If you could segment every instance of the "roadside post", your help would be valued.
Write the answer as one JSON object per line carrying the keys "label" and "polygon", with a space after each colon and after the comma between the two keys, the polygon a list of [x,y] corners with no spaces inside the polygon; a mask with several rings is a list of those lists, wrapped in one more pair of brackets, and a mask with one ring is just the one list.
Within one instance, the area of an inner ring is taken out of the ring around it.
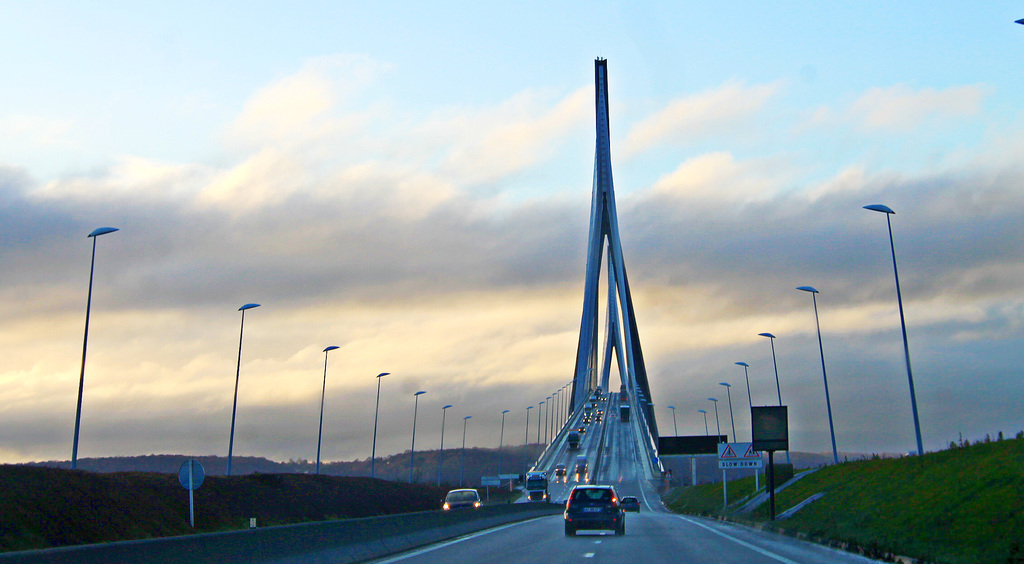
{"label": "roadside post", "polygon": [[751,407],[753,448],[766,451],[769,455],[768,484],[770,504],[770,520],[775,521],[775,480],[774,451],[779,450],[789,451],[788,432],[788,406],[765,406],[763,407]]}
{"label": "roadside post", "polygon": [[205,478],[205,471],[201,463],[193,459],[190,459],[181,465],[178,475],[180,484],[189,492],[189,507],[190,527],[194,528],[194,491],[201,486]]}

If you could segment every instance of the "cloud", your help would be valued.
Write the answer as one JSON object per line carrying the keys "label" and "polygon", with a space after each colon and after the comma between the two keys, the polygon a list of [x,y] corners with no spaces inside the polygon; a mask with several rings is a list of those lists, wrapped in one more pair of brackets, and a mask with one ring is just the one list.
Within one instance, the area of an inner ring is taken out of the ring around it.
{"label": "cloud", "polygon": [[352,103],[358,95],[390,70],[390,66],[367,56],[351,55],[334,55],[309,59],[296,73],[279,79],[259,90],[245,104],[240,113],[228,127],[226,134],[229,143],[243,147],[257,147],[267,145],[295,144],[315,139],[327,133],[336,133],[345,121],[336,112],[348,113],[352,109],[343,107],[346,102]]}
{"label": "cloud", "polygon": [[924,88],[916,90],[902,83],[888,87],[878,87],[869,89],[846,107],[838,111],[825,107],[817,108],[809,122],[818,126],[848,123],[860,130],[869,132],[906,133],[914,130],[926,123],[937,122],[944,119],[973,116],[978,114],[984,101],[991,93],[992,89],[984,85],[972,85],[952,87],[944,89]]}
{"label": "cloud", "polygon": [[643,152],[653,147],[667,144],[682,146],[692,145],[702,139],[743,129],[755,115],[763,109],[766,104],[782,90],[782,84],[778,82],[748,86],[742,82],[730,81],[715,89],[673,101],[664,108],[632,126],[627,134],[624,146],[624,154],[628,156]]}
{"label": "cloud", "polygon": [[593,88],[581,88],[559,100],[552,106],[538,93],[528,91],[520,93],[496,107],[481,108],[471,112],[462,112],[454,116],[440,116],[422,125],[420,134],[449,141],[438,171],[458,185],[471,186],[491,182],[526,169],[549,158],[570,133],[582,130],[592,117],[591,101],[593,97]]}

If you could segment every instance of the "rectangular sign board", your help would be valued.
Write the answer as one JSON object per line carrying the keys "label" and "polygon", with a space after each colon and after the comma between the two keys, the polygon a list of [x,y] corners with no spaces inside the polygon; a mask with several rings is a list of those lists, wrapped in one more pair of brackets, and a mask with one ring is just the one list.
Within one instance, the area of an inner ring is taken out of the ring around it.
{"label": "rectangular sign board", "polygon": [[726,441],[726,436],[720,436],[700,435],[698,436],[663,436],[658,438],[658,456],[684,455],[699,455],[712,456],[717,453],[717,445]]}
{"label": "rectangular sign board", "polygon": [[723,443],[718,445],[718,449],[719,469],[759,469],[763,467],[763,460],[759,451],[754,450],[752,443]]}
{"label": "rectangular sign board", "polygon": [[770,451],[789,450],[788,433],[788,406],[757,406],[751,408],[753,445],[756,449]]}
{"label": "rectangular sign board", "polygon": [[499,477],[493,476],[495,477],[481,477],[481,483],[480,481],[481,486],[500,486],[500,481]]}

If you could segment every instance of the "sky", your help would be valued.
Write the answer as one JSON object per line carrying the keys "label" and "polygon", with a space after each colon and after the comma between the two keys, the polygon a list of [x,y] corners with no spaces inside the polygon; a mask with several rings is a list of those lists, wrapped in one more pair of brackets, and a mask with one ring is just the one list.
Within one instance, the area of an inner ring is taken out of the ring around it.
{"label": "sky", "polygon": [[[822,369],[811,296],[794,288],[814,286],[839,451],[906,453],[916,446],[885,216],[861,208],[883,203],[897,211],[891,218],[925,449],[1024,429],[1024,294],[1024,25],[1024,6],[1013,2],[679,2],[175,2],[0,2],[0,265],[0,463],[70,459],[94,228],[111,225],[120,231],[97,238],[79,456],[227,453],[236,366],[240,369],[235,455],[314,460],[328,345],[323,460],[369,458],[378,374],[382,371],[377,454],[409,450],[417,390],[416,449],[440,447],[443,405],[449,405],[444,448],[458,447],[465,416],[467,447],[522,443],[526,413],[572,377],[580,322],[594,153],[593,60],[608,59],[613,169],[623,247],[659,428],[684,435],[705,433],[703,415],[718,396],[722,431],[732,436],[723,382],[730,382],[738,439],[749,438],[746,382],[738,361],[748,362],[753,405],[789,404],[792,450],[830,452]],[[246,313],[239,367],[240,305],[262,303]],[[778,391],[769,342],[760,332],[776,334]],[[538,409],[530,410],[533,442]]]}

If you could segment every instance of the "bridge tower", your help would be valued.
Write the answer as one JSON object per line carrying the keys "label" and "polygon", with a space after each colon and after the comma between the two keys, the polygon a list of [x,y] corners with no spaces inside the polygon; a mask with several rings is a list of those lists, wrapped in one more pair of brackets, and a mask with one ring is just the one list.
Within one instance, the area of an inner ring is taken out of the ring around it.
{"label": "bridge tower", "polygon": [[[653,410],[648,402],[652,401],[644,363],[619,233],[612,177],[608,99],[607,60],[598,58],[595,63],[596,146],[583,308],[571,397],[571,412],[580,407],[599,384],[607,392],[613,353],[617,361],[617,367],[635,413],[641,414],[655,443],[658,434]],[[607,255],[607,305],[605,315],[605,336],[601,363],[598,357],[599,308],[600,276],[605,255]]]}

